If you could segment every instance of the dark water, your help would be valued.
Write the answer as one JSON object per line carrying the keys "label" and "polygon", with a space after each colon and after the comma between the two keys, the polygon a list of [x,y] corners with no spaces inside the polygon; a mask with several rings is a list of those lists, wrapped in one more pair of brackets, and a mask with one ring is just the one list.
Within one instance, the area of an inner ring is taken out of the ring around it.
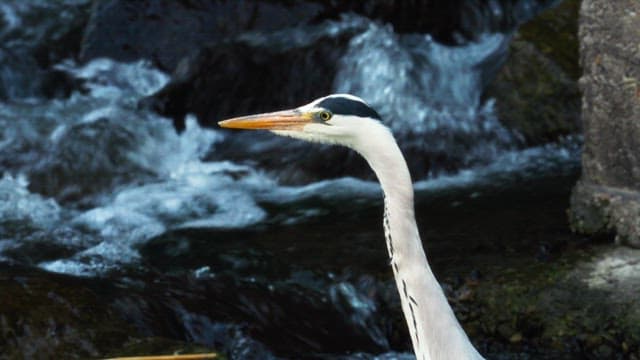
{"label": "dark water", "polygon": [[[133,324],[136,333],[202,344],[224,351],[233,359],[308,358],[341,359],[410,359],[408,343],[382,241],[380,192],[376,183],[346,177],[299,186],[283,186],[260,169],[226,161],[202,161],[228,133],[201,128],[189,117],[186,131],[177,135],[169,120],[137,107],[137,100],[160,89],[170,78],[144,61],[125,64],[101,58],[82,65],[63,58],[51,68],[83,84],[83,90],[49,97],[40,85],[49,75],[33,70],[37,65],[16,61],[17,51],[29,51],[30,44],[48,33],[49,22],[26,33],[19,27],[49,5],[12,2],[0,5],[5,20],[0,37],[13,40],[0,48],[0,79],[5,93],[0,105],[0,257],[2,263],[67,275],[93,287],[110,309]],[[517,135],[500,125],[493,109],[493,100],[481,101],[482,90],[510,40],[510,34],[488,34],[465,46],[447,48],[422,35],[396,35],[392,29],[357,17],[345,17],[341,23],[326,23],[327,28],[358,22],[365,30],[351,42],[334,90],[359,94],[378,108],[401,141],[412,141],[431,151],[451,151],[467,165],[460,172],[448,173],[435,168],[429,177],[416,181],[418,218],[430,261],[446,289],[477,273],[495,271],[496,264],[543,261],[571,237],[564,216],[569,192],[579,172],[579,136],[536,148],[522,148]],[[517,356],[491,347],[491,339],[480,339],[478,345],[491,355]],[[61,12],[59,23],[73,14]]]}

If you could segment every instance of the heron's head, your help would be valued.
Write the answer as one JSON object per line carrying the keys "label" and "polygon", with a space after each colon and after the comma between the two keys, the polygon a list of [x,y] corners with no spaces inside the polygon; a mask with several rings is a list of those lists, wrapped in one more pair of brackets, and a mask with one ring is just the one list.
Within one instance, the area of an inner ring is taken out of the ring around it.
{"label": "heron's head", "polygon": [[224,128],[245,129],[260,129],[269,130],[277,134],[314,142],[345,145],[354,148],[365,136],[372,135],[368,128],[387,128],[380,124],[380,115],[363,100],[356,96],[345,94],[335,94],[317,99],[310,103],[294,109],[241,117],[220,121],[219,125]]}

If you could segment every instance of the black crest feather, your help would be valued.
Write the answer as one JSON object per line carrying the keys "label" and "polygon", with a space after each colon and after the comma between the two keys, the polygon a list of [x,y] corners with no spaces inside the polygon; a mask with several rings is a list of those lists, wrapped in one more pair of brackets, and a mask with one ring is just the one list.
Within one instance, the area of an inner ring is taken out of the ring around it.
{"label": "black crest feather", "polygon": [[346,97],[336,96],[326,98],[318,103],[316,106],[326,109],[337,115],[352,115],[362,117],[367,117],[380,120],[381,118],[379,114],[373,109],[361,101],[355,100]]}

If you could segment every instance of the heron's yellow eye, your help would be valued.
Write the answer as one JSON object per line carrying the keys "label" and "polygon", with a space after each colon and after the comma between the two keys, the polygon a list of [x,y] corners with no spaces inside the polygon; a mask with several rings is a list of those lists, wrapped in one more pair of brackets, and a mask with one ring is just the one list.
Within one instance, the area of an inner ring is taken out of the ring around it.
{"label": "heron's yellow eye", "polygon": [[321,111],[319,114],[320,119],[324,120],[322,121],[327,121],[331,119],[332,115],[332,113],[328,111]]}

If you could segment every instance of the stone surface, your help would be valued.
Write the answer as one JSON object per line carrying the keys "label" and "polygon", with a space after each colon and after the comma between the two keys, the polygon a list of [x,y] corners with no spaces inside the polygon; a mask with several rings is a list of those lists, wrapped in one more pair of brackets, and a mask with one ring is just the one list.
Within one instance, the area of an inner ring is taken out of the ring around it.
{"label": "stone surface", "polygon": [[577,21],[579,4],[579,0],[565,0],[557,6],[547,10],[519,29],[510,45],[507,61],[498,73],[495,79],[488,87],[484,96],[496,99],[496,109],[501,122],[521,135],[526,145],[535,145],[556,140],[560,137],[575,133],[580,130],[580,95],[577,83],[579,73],[578,56]]}
{"label": "stone surface", "polygon": [[102,280],[80,278],[50,273],[40,270],[0,262],[0,359],[79,359],[102,358],[116,356],[131,356],[182,353],[212,353],[211,349],[201,345],[159,337],[150,337],[140,330],[115,307],[107,294],[114,293],[115,287]]}
{"label": "stone surface", "polygon": [[79,50],[82,34],[89,14],[90,0],[85,0],[46,2],[27,2],[16,0],[4,0],[0,9],[0,100],[12,100],[37,97],[66,97],[77,87],[77,83],[61,70],[55,68],[54,65],[68,58],[74,58]]}
{"label": "stone surface", "polygon": [[131,326],[118,316],[103,303],[100,298],[88,285],[90,281],[52,274],[48,274],[42,271],[0,264],[0,351],[0,359],[11,359],[96,358],[105,350],[124,342],[133,332]]}
{"label": "stone surface", "polygon": [[352,36],[363,29],[356,25],[333,29],[309,27],[296,30],[289,29],[269,34],[253,34],[206,46],[197,52],[181,61],[173,75],[172,80],[167,86],[142,103],[162,114],[172,117],[178,128],[184,127],[184,116],[188,113],[195,113],[200,123],[210,126],[217,126],[216,122],[227,117],[272,110],[282,107],[292,107],[331,92],[334,77],[341,57],[344,53]]}
{"label": "stone surface", "polygon": [[570,217],[574,229],[581,232],[593,233],[611,230],[617,232],[617,242],[640,247],[640,58],[640,2],[632,0],[610,2],[603,0],[584,0],[581,9],[580,41],[581,59],[584,72],[581,82],[583,97],[582,103],[584,134],[583,173],[581,181],[573,191]]}
{"label": "stone surface", "polygon": [[563,0],[556,5],[544,11],[530,21],[524,24],[518,29],[518,33],[521,38],[526,41],[535,44],[536,48],[545,55],[553,60],[571,79],[576,80],[580,77],[582,73],[579,62],[578,19],[581,0]]}
{"label": "stone surface", "polygon": [[[502,338],[504,343],[510,342],[509,347],[521,342],[533,349],[557,349],[559,353],[548,357],[538,353],[531,358],[591,358],[596,359],[617,358],[623,354],[631,357],[640,355],[640,309],[638,305],[640,279],[638,258],[640,254],[638,250],[607,245],[581,249],[550,263],[519,267],[517,271],[508,271],[492,278],[488,274],[485,286],[477,289],[480,304],[474,304],[482,309],[484,319],[483,330]],[[570,349],[571,355],[563,353]]]}
{"label": "stone surface", "polygon": [[[334,77],[338,70],[340,58],[347,50],[351,38],[364,30],[364,25],[357,21],[347,23],[336,23],[335,27],[321,26],[309,26],[298,29],[289,29],[266,34],[249,34],[226,42],[205,47],[192,57],[186,58],[179,64],[170,83],[157,93],[143,100],[140,104],[173,119],[175,127],[180,130],[185,127],[185,114],[190,113],[195,114],[200,124],[211,127],[217,127],[217,121],[234,116],[291,108],[332,92]],[[347,168],[352,175],[364,176],[372,174],[363,159],[346,149],[307,143],[274,136],[261,132],[236,132],[233,137],[228,137],[208,159],[242,161],[251,153],[251,161],[266,169],[278,169],[281,178],[290,183],[304,183],[310,181],[315,174],[331,177],[344,175]],[[298,161],[301,153],[306,153],[304,162]]]}
{"label": "stone surface", "polygon": [[[599,255],[588,264],[589,275],[583,278],[589,288],[614,292],[621,296],[611,298],[615,301],[623,301],[623,299],[640,298],[640,250],[635,249],[615,248],[605,252]],[[637,313],[640,309],[635,309]]]}
{"label": "stone surface", "polygon": [[108,57],[121,61],[131,61],[146,58],[167,71],[172,71],[181,59],[206,44],[216,42],[247,31],[271,31],[311,21],[317,14],[321,6],[305,1],[287,4],[262,0],[246,1],[174,1],[170,0],[144,1],[109,0],[94,2],[91,17],[84,36],[80,57],[84,61],[98,57]]}
{"label": "stone surface", "polygon": [[636,190],[596,185],[582,181],[577,184],[572,193],[570,214],[572,228],[584,233],[601,235],[614,234],[616,243],[638,247],[640,246],[640,193]]}

